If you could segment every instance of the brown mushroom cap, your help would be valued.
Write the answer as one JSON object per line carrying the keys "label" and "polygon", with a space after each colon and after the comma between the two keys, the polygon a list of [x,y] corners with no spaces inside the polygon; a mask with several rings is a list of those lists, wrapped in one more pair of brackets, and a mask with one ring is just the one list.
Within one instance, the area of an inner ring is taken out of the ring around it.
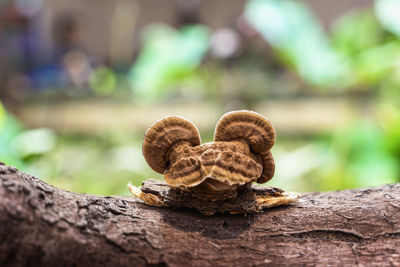
{"label": "brown mushroom cap", "polygon": [[242,185],[256,180],[257,178],[262,176],[262,165],[251,158],[238,152],[217,150],[209,148],[200,157],[192,156],[183,157],[174,163],[165,173],[164,179],[170,186],[175,187],[187,188],[194,187],[200,184],[208,178],[218,181],[230,186],[235,185]]}
{"label": "brown mushroom cap", "polygon": [[201,164],[198,158],[189,156],[179,160],[172,165],[165,173],[164,178],[169,185],[173,187],[192,187],[197,185],[203,181],[204,179],[201,172]]}
{"label": "brown mushroom cap", "polygon": [[265,183],[270,180],[271,180],[274,175],[275,171],[275,165],[274,160],[270,151],[269,151],[266,153],[261,155],[262,159],[262,163],[263,169],[262,174],[260,178],[258,178],[257,183]]}
{"label": "brown mushroom cap", "polygon": [[169,116],[153,124],[146,132],[144,139],[142,150],[145,159],[152,169],[157,172],[163,174],[169,166],[169,163],[167,157],[169,150],[176,144],[180,142],[185,141],[194,146],[200,145],[201,142],[199,133],[197,127],[190,121],[184,118],[177,116]]}
{"label": "brown mushroom cap", "polygon": [[261,176],[262,172],[262,166],[255,161],[251,158],[243,154],[235,152],[229,151],[223,151],[216,160],[215,164],[207,176],[217,177],[219,181],[226,183],[230,185],[241,184],[241,185],[252,182],[256,179]]}
{"label": "brown mushroom cap", "polygon": [[258,113],[251,111],[241,110],[243,111],[233,111],[227,113],[221,117],[217,124],[214,137],[214,141],[223,141],[244,140],[249,146],[253,153],[262,154],[271,149],[275,142],[276,137],[274,128],[268,120]]}

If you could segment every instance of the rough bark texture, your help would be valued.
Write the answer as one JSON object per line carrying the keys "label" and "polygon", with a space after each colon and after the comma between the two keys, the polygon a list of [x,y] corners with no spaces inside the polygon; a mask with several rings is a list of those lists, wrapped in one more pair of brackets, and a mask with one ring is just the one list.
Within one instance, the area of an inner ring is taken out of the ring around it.
{"label": "rough bark texture", "polygon": [[148,207],[129,198],[91,196],[67,192],[48,185],[39,179],[20,172],[12,167],[0,166],[0,266],[104,266],[144,266],[148,265],[167,266],[232,266],[303,265],[331,265],[400,266],[400,184],[372,188],[322,193],[310,193],[303,196],[300,202],[295,205],[270,209],[263,213],[246,216],[240,215],[218,215],[207,217],[193,210],[173,210],[166,208]]}

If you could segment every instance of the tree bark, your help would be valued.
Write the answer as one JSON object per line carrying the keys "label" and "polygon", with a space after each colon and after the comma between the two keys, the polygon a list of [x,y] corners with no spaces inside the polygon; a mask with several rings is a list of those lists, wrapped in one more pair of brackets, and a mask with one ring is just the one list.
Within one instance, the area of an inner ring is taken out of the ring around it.
{"label": "tree bark", "polygon": [[94,196],[74,193],[55,188],[32,176],[21,172],[13,167],[0,165],[0,266],[7,266],[171,266],[252,266],[285,265],[331,265],[400,266],[400,184],[388,185],[372,188],[320,193],[306,193],[296,205],[272,208],[261,213],[247,215],[223,215],[205,216],[196,211],[185,209],[175,209],[147,206],[132,198]]}

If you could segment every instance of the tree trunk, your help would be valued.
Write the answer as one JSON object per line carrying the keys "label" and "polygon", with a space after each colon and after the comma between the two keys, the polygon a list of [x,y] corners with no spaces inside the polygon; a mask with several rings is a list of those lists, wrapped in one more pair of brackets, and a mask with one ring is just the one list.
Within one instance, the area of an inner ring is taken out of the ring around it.
{"label": "tree trunk", "polygon": [[261,213],[247,215],[224,215],[204,216],[197,211],[146,206],[133,198],[105,197],[78,194],[55,188],[32,176],[23,173],[12,167],[0,165],[0,266],[144,266],[148,265],[167,266],[257,266],[297,264],[302,265],[374,265],[400,266],[400,184],[382,186],[376,188],[305,194],[297,204],[273,208]]}

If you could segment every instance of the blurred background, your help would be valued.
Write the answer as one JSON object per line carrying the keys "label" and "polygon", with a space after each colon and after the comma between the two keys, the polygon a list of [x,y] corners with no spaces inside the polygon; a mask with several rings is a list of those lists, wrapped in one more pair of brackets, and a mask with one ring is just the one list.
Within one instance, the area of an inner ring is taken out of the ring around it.
{"label": "blurred background", "polygon": [[146,177],[162,178],[147,166],[141,154],[141,145],[145,130],[154,122],[167,115],[180,115],[190,119],[199,127],[203,142],[211,141],[216,121],[225,112],[238,109],[250,109],[261,113],[274,123],[277,133],[277,142],[272,151],[276,161],[276,175],[268,185],[280,186],[286,190],[305,191],[319,191],[371,186],[400,181],[400,0],[310,0],[306,1],[288,0],[85,0],[0,0],[0,160],[44,179],[49,183],[70,191],[106,195],[128,195],[126,185],[129,180],[138,186]]}

